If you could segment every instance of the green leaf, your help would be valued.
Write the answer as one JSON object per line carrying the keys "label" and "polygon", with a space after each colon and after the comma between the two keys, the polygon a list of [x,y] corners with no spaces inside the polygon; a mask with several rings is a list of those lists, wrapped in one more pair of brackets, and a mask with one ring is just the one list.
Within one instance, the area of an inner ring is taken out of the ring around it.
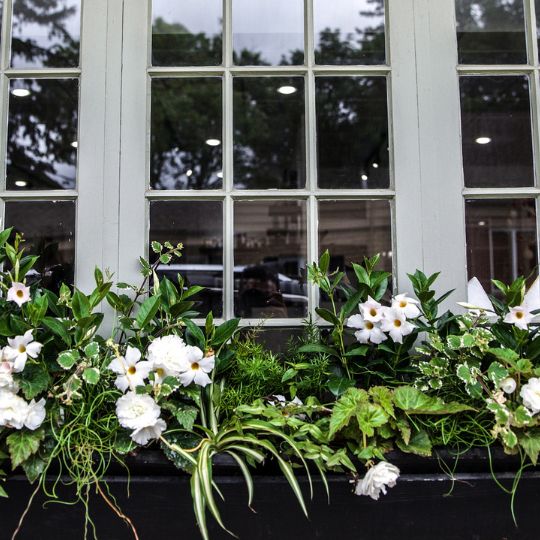
{"label": "green leaf", "polygon": [[68,350],[59,354],[57,361],[58,363],[63,369],[68,370],[72,368],[80,359],[80,353],[76,350]]}
{"label": "green leaf", "polygon": [[196,420],[198,415],[198,410],[196,407],[188,406],[184,406],[176,411],[175,417],[182,428],[191,431]]}
{"label": "green leaf", "polygon": [[354,380],[343,377],[333,375],[329,380],[327,386],[330,391],[334,396],[338,397],[345,393],[347,389],[353,387],[355,383]]}
{"label": "green leaf", "polygon": [[340,323],[339,319],[331,312],[327,309],[323,308],[316,308],[316,313],[323,319],[328,322],[329,322],[334,325],[339,325]]}
{"label": "green leaf", "polygon": [[519,443],[530,459],[533,464],[536,465],[540,451],[540,429],[533,429],[520,434],[519,439]]}
{"label": "green leaf", "polygon": [[507,369],[499,362],[496,361],[491,363],[488,369],[488,375],[489,379],[493,382],[496,387],[499,387],[500,382],[504,379],[509,376]]}
{"label": "green leaf", "polygon": [[24,375],[17,381],[26,399],[31,400],[41,393],[47,390],[51,380],[47,368],[41,364],[30,364],[28,362],[24,370]]}
{"label": "green leaf", "polygon": [[84,351],[86,357],[93,357],[98,356],[99,352],[99,344],[96,342],[92,342],[85,346]]}
{"label": "green leaf", "polygon": [[87,317],[91,316],[91,310],[89,301],[87,297],[80,291],[76,290],[74,294],[73,294],[71,307],[74,315],[77,320]]}
{"label": "green leaf", "polygon": [[330,420],[329,433],[329,438],[333,438],[335,434],[348,425],[351,419],[355,418],[362,408],[367,404],[369,399],[366,391],[355,388],[349,388],[343,395],[334,405]]}
{"label": "green leaf", "polygon": [[498,359],[505,363],[512,365],[519,359],[519,354],[513,350],[505,348],[490,348],[489,351],[492,354]]}
{"label": "green leaf", "polygon": [[365,356],[369,350],[369,348],[366,344],[361,346],[357,347],[349,351],[345,354],[346,357],[363,356]]}
{"label": "green leaf", "polygon": [[380,405],[369,403],[362,405],[357,412],[356,417],[360,428],[363,433],[369,437],[374,436],[374,429],[383,425],[388,421],[389,417]]}
{"label": "green leaf", "polygon": [[188,331],[187,340],[191,345],[197,345],[200,349],[204,349],[205,345],[205,337],[202,331],[192,320],[188,319],[184,319],[184,322]]}
{"label": "green leaf", "polygon": [[45,434],[43,429],[33,431],[23,430],[17,431],[9,435],[6,440],[10,456],[13,469],[25,462],[28,458],[37,452]]}
{"label": "green leaf", "polygon": [[151,244],[152,251],[157,254],[162,253],[160,252],[164,249],[163,248],[162,244],[156,241],[152,241]]}
{"label": "green leaf", "polygon": [[50,317],[45,317],[42,322],[48,329],[63,340],[66,345],[71,346],[71,339],[67,330],[66,325],[62,320],[57,319]]}
{"label": "green leaf", "polygon": [[383,386],[376,386],[369,388],[369,394],[375,402],[382,406],[385,411],[389,416],[394,417],[393,395],[392,391],[388,388]]}
{"label": "green leaf", "polygon": [[432,452],[432,445],[428,435],[424,430],[419,430],[414,433],[407,444],[403,441],[399,439],[396,440],[396,444],[403,452],[416,454],[422,456],[426,457],[431,456]]}
{"label": "green leaf", "polygon": [[285,382],[293,378],[298,374],[297,370],[293,368],[290,368],[286,370],[286,371],[283,375],[281,381],[281,382]]}
{"label": "green leaf", "polygon": [[159,294],[148,298],[141,304],[137,313],[136,318],[136,322],[139,329],[143,330],[149,323],[153,318],[158,311],[161,298]]}
{"label": "green leaf", "polygon": [[236,331],[240,322],[240,319],[232,319],[225,322],[216,328],[212,343],[213,346],[218,346],[228,341],[233,335]]}
{"label": "green leaf", "polygon": [[98,383],[100,378],[100,370],[94,367],[90,367],[83,370],[82,377],[85,382],[89,384],[94,385]]}
{"label": "green leaf", "polygon": [[22,463],[22,467],[25,473],[28,480],[31,484],[35,482],[41,475],[44,471],[47,462],[41,457],[37,454],[34,454]]}
{"label": "green leaf", "polygon": [[469,406],[455,402],[446,403],[440,398],[428,396],[415,388],[408,386],[402,386],[394,390],[394,402],[397,407],[409,414],[453,414],[464,411],[475,410]]}
{"label": "green leaf", "polygon": [[4,498],[8,498],[8,495],[4,488],[0,484],[0,497]]}
{"label": "green leaf", "polygon": [[325,353],[334,356],[339,356],[336,350],[320,343],[309,343],[302,346],[298,348],[298,353]]}

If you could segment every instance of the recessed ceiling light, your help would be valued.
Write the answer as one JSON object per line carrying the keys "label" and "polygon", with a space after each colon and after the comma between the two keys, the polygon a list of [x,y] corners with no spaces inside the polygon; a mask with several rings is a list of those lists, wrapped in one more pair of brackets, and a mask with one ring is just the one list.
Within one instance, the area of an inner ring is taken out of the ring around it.
{"label": "recessed ceiling light", "polygon": [[186,176],[190,177],[193,173],[194,172],[190,169],[188,169],[186,173]]}
{"label": "recessed ceiling light", "polygon": [[19,187],[26,187],[27,185],[27,181],[23,180],[16,180],[15,183],[16,186]]}
{"label": "recessed ceiling light", "polygon": [[221,143],[221,141],[217,139],[214,139],[210,138],[205,141],[207,145],[212,146],[219,146]]}
{"label": "recessed ceiling light", "polygon": [[368,180],[368,176],[366,174],[362,174],[361,176],[361,180],[363,181],[367,181]]}
{"label": "recessed ceiling light", "polygon": [[78,141],[73,141],[72,143],[71,141],[71,146],[74,148],[78,148]]}
{"label": "recessed ceiling light", "polygon": [[484,145],[488,144],[491,142],[491,138],[489,137],[478,137],[475,141],[477,144]]}
{"label": "recessed ceiling light", "polygon": [[11,93],[15,96],[18,97],[25,97],[29,96],[31,92],[28,89],[24,88],[14,88]]}
{"label": "recessed ceiling light", "polygon": [[372,167],[376,169],[377,168],[379,167],[379,164],[375,162],[372,164]]}
{"label": "recessed ceiling light", "polygon": [[289,95],[294,93],[298,90],[293,86],[287,85],[285,85],[280,87],[276,90],[280,93],[284,95]]}

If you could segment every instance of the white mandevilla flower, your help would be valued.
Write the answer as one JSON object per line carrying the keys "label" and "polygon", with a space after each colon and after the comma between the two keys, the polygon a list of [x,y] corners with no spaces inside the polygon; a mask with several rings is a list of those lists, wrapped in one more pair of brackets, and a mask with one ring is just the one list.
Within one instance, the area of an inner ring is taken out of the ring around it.
{"label": "white mandevilla flower", "polygon": [[42,344],[33,340],[33,330],[29,330],[22,336],[17,336],[14,338],[8,338],[8,343],[9,345],[4,348],[4,356],[13,366],[13,372],[18,373],[22,372],[24,370],[28,357],[35,359],[40,353],[42,348]]}
{"label": "white mandevilla flower", "polygon": [[381,461],[368,470],[364,478],[357,483],[355,491],[356,495],[365,495],[370,497],[375,500],[378,500],[381,492],[385,495],[387,494],[386,488],[394,487],[400,474],[399,469],[394,465],[387,462]]}
{"label": "white mandevilla flower", "polygon": [[508,394],[512,394],[516,389],[517,384],[514,378],[510,377],[506,377],[501,381],[499,385],[501,389],[504,392]]}
{"label": "white mandevilla flower", "polygon": [[494,315],[494,308],[492,303],[480,282],[475,276],[468,282],[467,289],[467,302],[458,302],[458,304],[467,309],[472,316],[480,316],[481,313],[487,312],[489,314]]}
{"label": "white mandevilla flower", "polygon": [[512,324],[517,327],[524,330],[528,330],[528,324],[532,321],[534,317],[528,310],[524,305],[517,306],[511,307],[509,313],[508,312],[503,320],[505,323]]}
{"label": "white mandevilla flower", "polygon": [[132,440],[140,445],[145,445],[151,440],[158,439],[166,428],[166,422],[160,418],[152,425],[137,429],[132,432],[131,436]]}
{"label": "white mandevilla flower", "polygon": [[28,412],[24,423],[25,427],[31,430],[35,430],[40,427],[44,420],[46,415],[46,411],[45,407],[46,403],[44,397],[37,402],[33,399],[28,405]]}
{"label": "white mandevilla flower", "polygon": [[29,411],[29,405],[23,399],[12,392],[4,391],[0,391],[0,426],[10,427],[17,429],[22,429],[25,424]]}
{"label": "white mandevilla flower", "polygon": [[184,350],[186,346],[185,342],[179,336],[173,335],[169,335],[155,339],[150,345],[148,349],[148,359],[151,363],[157,380],[161,380],[167,376],[178,376],[185,365],[184,359],[185,355]]}
{"label": "white mandevilla flower", "polygon": [[16,393],[19,390],[18,385],[14,379],[12,373],[13,367],[11,363],[7,362],[0,362],[0,391],[2,390],[14,392]]}
{"label": "white mandevilla flower", "polygon": [[540,379],[533,377],[528,380],[527,384],[523,385],[520,391],[520,395],[522,399],[524,406],[532,412],[532,414],[537,414],[540,410]]}
{"label": "white mandevilla flower", "polygon": [[414,325],[407,321],[404,314],[391,308],[387,308],[384,313],[384,317],[381,322],[381,328],[384,332],[388,332],[393,341],[399,343],[403,343],[403,337],[412,333],[414,329]]}
{"label": "white mandevilla flower", "polygon": [[120,425],[126,428],[134,430],[138,430],[149,427],[154,426],[159,418],[161,409],[151,396],[144,394],[138,394],[133,391],[129,391],[123,396],[119,398],[116,404],[116,412]]}
{"label": "white mandevilla flower", "polygon": [[365,321],[369,321],[375,323],[379,321],[383,318],[383,309],[380,303],[376,301],[370,296],[368,296],[368,300],[366,302],[359,304],[360,311],[362,316]]}
{"label": "white mandevilla flower", "polygon": [[125,357],[118,357],[112,360],[108,368],[118,375],[114,385],[124,393],[127,389],[135,390],[137,386],[144,386],[144,380],[148,377],[149,373],[152,368],[152,363],[148,361],[140,361],[141,355],[139,350],[128,345]]}
{"label": "white mandevilla flower", "polygon": [[387,339],[387,337],[382,331],[378,324],[368,320],[364,320],[361,315],[354,315],[348,318],[347,325],[348,327],[358,329],[358,331],[354,334],[359,343],[366,343],[371,342],[375,344],[379,344]]}
{"label": "white mandevilla flower", "polygon": [[15,302],[20,307],[25,303],[30,300],[30,288],[19,282],[13,282],[7,293],[7,300]]}
{"label": "white mandevilla flower", "polygon": [[395,310],[404,314],[406,318],[416,318],[420,315],[420,311],[418,307],[419,302],[416,300],[408,297],[406,293],[395,295],[395,297],[392,300],[391,308]]}
{"label": "white mandevilla flower", "polygon": [[215,364],[215,357],[212,351],[204,355],[200,348],[192,346],[186,346],[184,354],[184,366],[182,372],[179,377],[181,382],[184,386],[187,386],[193,382],[198,385],[204,387],[212,381],[208,375],[214,368]]}

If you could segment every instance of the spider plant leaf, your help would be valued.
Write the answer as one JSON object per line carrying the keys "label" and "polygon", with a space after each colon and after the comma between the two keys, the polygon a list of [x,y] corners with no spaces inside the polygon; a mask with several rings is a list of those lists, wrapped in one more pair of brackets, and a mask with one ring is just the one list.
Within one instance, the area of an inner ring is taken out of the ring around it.
{"label": "spider plant leaf", "polygon": [[190,482],[195,516],[203,540],[209,540],[208,530],[206,524],[206,504],[201,487],[200,479],[198,469],[196,468],[193,473]]}
{"label": "spider plant leaf", "polygon": [[229,449],[239,451],[250,457],[259,463],[263,462],[266,456],[261,452],[247,446],[244,446],[232,444],[226,447],[228,452]]}
{"label": "spider plant leaf", "polygon": [[248,492],[248,507],[253,511],[252,505],[254,489],[254,485],[252,476],[246,463],[240,456],[233,451],[227,449],[227,453],[235,460],[242,472],[244,477]]}

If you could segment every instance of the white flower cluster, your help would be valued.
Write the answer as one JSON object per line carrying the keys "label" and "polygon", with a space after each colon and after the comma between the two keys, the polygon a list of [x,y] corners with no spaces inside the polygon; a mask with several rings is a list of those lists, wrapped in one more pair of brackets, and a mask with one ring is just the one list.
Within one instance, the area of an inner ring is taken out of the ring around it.
{"label": "white flower cluster", "polygon": [[368,470],[364,478],[358,481],[356,485],[355,492],[356,495],[363,495],[371,497],[374,500],[378,500],[381,492],[385,495],[387,494],[386,487],[394,487],[400,474],[399,468],[389,462],[381,461]]}
{"label": "white flower cluster", "polygon": [[8,340],[9,345],[0,351],[0,426],[12,428],[20,430],[25,427],[33,431],[42,425],[46,415],[45,406],[47,402],[43,398],[36,402],[33,398],[29,404],[18,395],[19,387],[13,376],[13,373],[20,373],[24,370],[28,357],[35,358],[41,353],[42,344],[33,340],[33,333],[30,329],[23,335]]}
{"label": "white flower cluster", "polygon": [[388,336],[395,342],[402,343],[403,337],[411,334],[415,326],[407,320],[416,318],[421,314],[418,305],[418,301],[408,297],[406,293],[397,295],[392,299],[391,307],[385,307],[369,296],[366,302],[359,304],[360,314],[350,316],[347,322],[348,327],[356,329],[355,336],[359,343],[370,343],[379,344],[386,340]]}
{"label": "white flower cluster", "polygon": [[215,356],[211,353],[206,355],[197,347],[186,345],[180,336],[170,335],[154,339],[148,349],[147,360],[141,360],[141,353],[138,349],[128,346],[124,357],[117,357],[108,366],[117,376],[115,386],[123,392],[129,391],[117,401],[116,412],[121,426],[132,430],[131,438],[139,444],[143,445],[159,437],[166,428],[166,423],[160,418],[161,408],[150,395],[136,393],[137,386],[143,386],[152,372],[154,385],[161,384],[166,377],[176,377],[184,387],[194,383],[203,387],[212,382],[209,376],[215,365]]}

